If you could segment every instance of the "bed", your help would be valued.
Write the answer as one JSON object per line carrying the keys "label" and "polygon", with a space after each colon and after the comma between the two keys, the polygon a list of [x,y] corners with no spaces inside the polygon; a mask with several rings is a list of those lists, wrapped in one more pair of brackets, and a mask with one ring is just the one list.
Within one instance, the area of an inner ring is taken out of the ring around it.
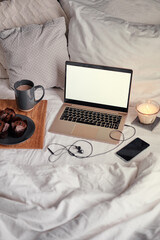
{"label": "bed", "polygon": [[[25,78],[34,79],[36,84],[41,84],[45,86],[45,100],[47,100],[47,108],[43,149],[0,149],[0,239],[23,240],[90,240],[110,240],[114,239],[133,240],[159,240],[160,232],[160,147],[160,123],[152,130],[141,125],[136,127],[133,123],[137,116],[135,105],[141,99],[152,99],[160,103],[160,86],[159,47],[160,1],[142,1],[135,0],[135,4],[130,1],[106,1],[62,0],[58,2],[53,0],[40,1],[18,0],[0,2],[0,16],[1,20],[0,27],[0,61],[1,65],[0,94],[0,99],[15,99],[13,85],[17,78]],[[77,158],[68,154],[65,147],[72,145],[80,145],[85,151],[88,146],[82,139],[51,133],[49,129],[57,113],[63,102],[64,92],[64,62],[69,59],[75,61],[95,63],[121,67],[132,67],[134,72],[128,116],[126,124],[135,128],[135,136],[132,127],[125,127],[123,132],[126,140],[116,147],[110,144],[91,141],[93,152],[90,158]],[[128,163],[120,159],[115,153],[137,136],[151,144],[148,148]],[[34,48],[28,48],[39,33],[44,34],[35,46],[40,55],[37,61]],[[26,53],[33,66],[34,72],[24,59]],[[18,35],[20,53],[16,47],[16,41]],[[47,64],[43,66],[40,60],[43,56]],[[48,145],[57,154],[53,155],[48,149]],[[47,36],[47,40],[43,49],[41,44]],[[151,10],[148,14],[141,14],[142,9],[146,11]],[[37,91],[37,99],[42,93]],[[104,43],[106,52],[102,52]],[[100,37],[100,30],[105,35]],[[97,23],[97,28],[92,27]],[[156,118],[160,118],[159,112]],[[139,11],[134,12],[138,7]],[[39,74],[40,69],[44,70]],[[122,41],[122,45],[118,44]]]}

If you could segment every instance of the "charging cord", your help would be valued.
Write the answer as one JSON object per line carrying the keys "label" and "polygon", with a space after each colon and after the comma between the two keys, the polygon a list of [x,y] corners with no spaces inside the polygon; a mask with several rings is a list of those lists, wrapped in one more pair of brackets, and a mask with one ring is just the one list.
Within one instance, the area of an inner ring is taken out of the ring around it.
{"label": "charging cord", "polygon": [[[52,163],[53,162],[57,161],[63,154],[68,153],[69,155],[79,159],[90,158],[91,158],[106,154],[114,150],[119,147],[122,143],[130,139],[136,134],[136,128],[130,125],[126,124],[123,126],[130,128],[132,128],[133,132],[131,136],[127,138],[126,139],[124,133],[118,130],[115,130],[111,131],[109,136],[112,140],[119,141],[119,144],[112,148],[104,152],[95,154],[93,156],[93,146],[90,141],[84,140],[78,140],[76,141],[72,144],[66,146],[58,143],[53,143],[49,144],[47,148],[50,152],[51,154],[48,159],[48,161]],[[117,132],[121,133],[122,139],[120,139],[120,140],[114,137],[113,138],[113,133],[115,133]],[[60,148],[54,151],[51,150],[51,146],[53,145],[61,147]],[[85,144],[85,148],[87,149],[88,154],[85,154],[85,152],[82,148],[81,145],[82,143]],[[76,154],[75,152],[76,149]],[[54,159],[53,157],[54,155]]]}

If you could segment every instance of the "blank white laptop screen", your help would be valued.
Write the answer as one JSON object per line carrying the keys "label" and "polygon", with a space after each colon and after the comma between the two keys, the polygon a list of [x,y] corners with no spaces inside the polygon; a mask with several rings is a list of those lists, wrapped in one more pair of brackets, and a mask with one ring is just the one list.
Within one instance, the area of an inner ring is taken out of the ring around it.
{"label": "blank white laptop screen", "polygon": [[127,108],[129,92],[130,90],[131,77],[131,73],[127,72],[114,71],[105,69],[101,69],[71,65],[67,65],[66,74],[65,98],[69,99],[83,101],[91,103],[96,103],[104,105],[114,106],[118,107]]}

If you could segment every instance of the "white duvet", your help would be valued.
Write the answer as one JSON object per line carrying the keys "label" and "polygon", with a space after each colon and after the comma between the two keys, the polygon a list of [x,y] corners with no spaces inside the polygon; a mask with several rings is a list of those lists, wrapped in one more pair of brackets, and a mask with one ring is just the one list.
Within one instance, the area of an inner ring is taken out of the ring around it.
{"label": "white duvet", "polygon": [[[48,160],[50,154],[46,147],[53,142],[66,145],[70,144],[79,139],[50,133],[48,130],[63,100],[63,90],[50,89],[46,91],[45,99],[48,99],[48,104],[46,126],[46,133],[44,141],[44,149],[40,150],[0,150],[0,240],[54,240],[110,240],[114,239],[121,240],[160,240],[160,138],[159,136],[160,130],[159,124],[152,132],[136,126],[136,137],[141,137],[149,143],[150,147],[137,157],[127,164],[117,157],[115,153],[118,149],[103,155],[86,159],[77,159],[65,153],[56,161],[51,164]],[[160,96],[159,92],[160,82],[155,80],[154,84],[149,81],[145,83],[139,83],[133,84],[129,113],[127,120],[127,124],[131,124],[136,117],[136,113],[134,108],[135,104],[142,96],[154,99],[160,103]],[[14,92],[8,88],[7,80],[1,80],[0,94],[1,98],[14,98]],[[93,147],[93,154],[101,153],[113,148],[112,145],[92,141]],[[126,138],[132,135],[132,130],[125,127],[124,132]],[[119,147],[120,148],[132,140],[128,140]]]}

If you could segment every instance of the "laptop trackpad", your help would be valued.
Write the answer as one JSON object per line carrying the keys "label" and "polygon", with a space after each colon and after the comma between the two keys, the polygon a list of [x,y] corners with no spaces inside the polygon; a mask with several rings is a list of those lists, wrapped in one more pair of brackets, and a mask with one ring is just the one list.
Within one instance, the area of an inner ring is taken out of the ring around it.
{"label": "laptop trackpad", "polygon": [[72,135],[80,137],[90,138],[89,139],[95,138],[95,137],[97,134],[98,129],[95,128],[91,126],[89,127],[90,126],[81,125],[83,126],[79,125],[75,125],[75,126],[72,131]]}

